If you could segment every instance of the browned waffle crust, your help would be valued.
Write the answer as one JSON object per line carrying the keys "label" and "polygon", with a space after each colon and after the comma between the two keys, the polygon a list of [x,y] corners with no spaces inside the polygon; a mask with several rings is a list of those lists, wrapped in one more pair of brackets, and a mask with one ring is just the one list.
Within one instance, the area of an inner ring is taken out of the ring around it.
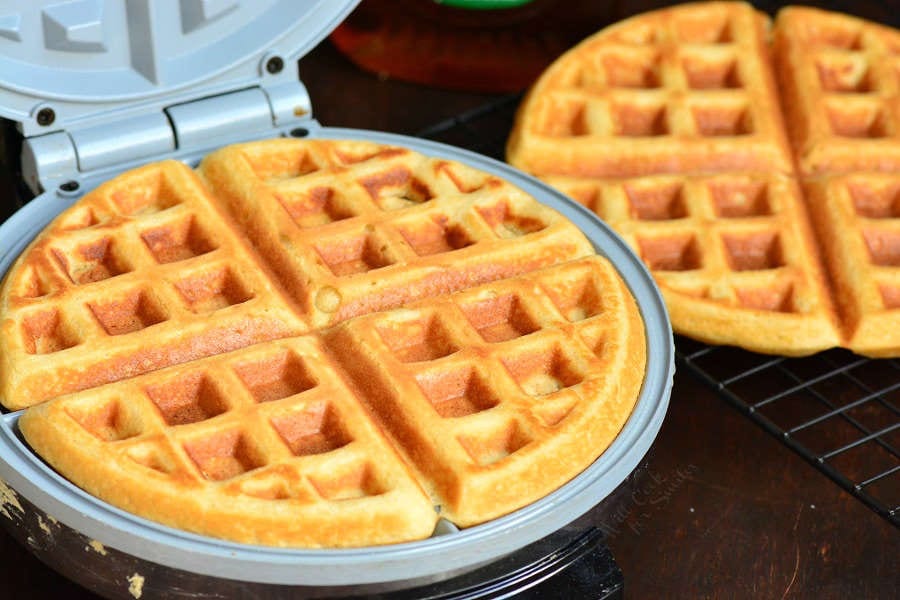
{"label": "browned waffle crust", "polygon": [[117,506],[168,525],[236,541],[282,546],[339,547],[393,543],[430,536],[440,515],[463,528],[495,518],[541,498],[582,471],[611,443],[631,412],[643,380],[646,352],[643,325],[635,302],[616,272],[572,223],[496,176],[400,148],[354,141],[273,140],[225,148],[207,157],[196,172],[177,162],[158,163],[124,174],[85,196],[47,227],[9,270],[1,292],[0,389],[5,407],[25,410],[18,423],[27,441],[47,462],[85,490]]}
{"label": "browned waffle crust", "polygon": [[870,356],[900,355],[900,255],[896,231],[900,208],[895,198],[900,181],[900,32],[844,15],[799,6],[782,9],[770,30],[767,18],[745,3],[708,2],[682,5],[640,15],[604,29],[561,57],[533,86],[522,105],[508,144],[508,162],[544,179],[596,212],[628,240],[651,270],[665,297],[675,331],[712,343],[732,344],[760,352],[801,355],[840,345]]}

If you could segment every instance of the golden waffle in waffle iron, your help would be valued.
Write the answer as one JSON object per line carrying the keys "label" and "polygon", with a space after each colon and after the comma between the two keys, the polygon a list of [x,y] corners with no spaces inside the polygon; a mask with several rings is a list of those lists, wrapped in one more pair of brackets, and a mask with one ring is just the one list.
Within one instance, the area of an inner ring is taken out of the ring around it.
{"label": "golden waffle in waffle iron", "polygon": [[23,254],[8,273],[0,295],[0,399],[6,408],[19,409],[63,393],[89,388],[161,367],[308,330],[304,317],[291,310],[289,301],[267,275],[264,265],[224,214],[212,201],[208,192],[194,173],[183,164],[173,161],[145,166],[106,183],[55,219]]}
{"label": "golden waffle in waffle iron", "polygon": [[[397,306],[423,296],[434,296],[594,252],[585,239],[564,218],[499,178],[451,162],[432,159],[407,151],[360,142],[337,145],[309,142],[301,150],[288,139],[222,149],[205,159],[202,172],[239,222],[251,235],[300,309],[316,328],[344,320],[355,315]],[[525,235],[530,243],[517,243]]]}
{"label": "golden waffle in waffle iron", "polygon": [[[710,2],[683,5],[640,15],[599,32],[560,58],[535,84],[521,106],[508,146],[508,161],[540,177],[589,207],[625,236],[651,270],[664,295],[676,331],[707,342],[730,344],[765,353],[803,355],[839,345],[873,357],[900,354],[900,333],[887,324],[898,319],[898,288],[890,282],[900,263],[890,234],[897,213],[889,196],[900,178],[896,140],[897,72],[890,52],[899,47],[895,31],[843,15],[793,7],[781,10],[768,34],[766,17],[747,4]],[[649,120],[636,118],[656,96],[662,108]],[[575,112],[557,109],[561,98],[579,98]],[[856,185],[831,179],[831,175],[850,172]],[[741,108],[732,120],[724,107],[730,103]],[[683,105],[718,109],[684,111]]]}
{"label": "golden waffle in waffle iron", "polygon": [[[283,546],[346,547],[405,541],[430,536],[439,515],[463,527],[495,518],[537,500],[578,474],[603,452],[629,417],[643,381],[646,352],[643,325],[634,300],[614,269],[571,222],[503,180],[452,161],[426,157],[406,149],[356,141],[273,140],[230,147],[207,156],[195,173],[181,163],[167,162],[124,174],[80,199],[45,229],[12,266],[3,285],[3,402],[12,409],[31,405],[18,420],[22,433],[37,453],[77,485],[119,507],[165,524],[235,541]],[[46,389],[36,397],[38,372]]]}
{"label": "golden waffle in waffle iron", "polygon": [[333,364],[316,335],[308,335],[266,343],[180,365],[56,399],[31,408],[20,417],[20,428],[31,446],[58,471],[90,493],[134,514],[185,530],[250,543],[279,546],[334,547],[367,545],[428,537],[438,519],[431,502]]}
{"label": "golden waffle in waffle iron", "polygon": [[598,448],[607,448],[630,413],[644,373],[646,351],[642,325],[633,300],[622,282],[604,259],[592,256],[471,289],[433,301],[420,302],[405,310],[370,314],[329,329],[324,336],[346,370],[365,391],[364,398],[417,469],[427,489],[440,501],[443,516],[464,527],[509,511],[501,507],[522,505],[522,498],[542,498],[592,461]]}

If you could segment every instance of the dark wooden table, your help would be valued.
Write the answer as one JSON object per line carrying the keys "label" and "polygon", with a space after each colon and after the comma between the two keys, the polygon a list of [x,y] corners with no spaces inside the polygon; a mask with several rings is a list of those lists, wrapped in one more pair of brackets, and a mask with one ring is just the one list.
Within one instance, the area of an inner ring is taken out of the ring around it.
{"label": "dark wooden table", "polygon": [[[687,597],[766,598],[896,598],[900,592],[900,536],[896,529],[757,427],[690,374],[679,372],[676,377],[669,413],[649,458],[646,475],[619,512],[605,518],[608,543],[625,576],[627,598]],[[323,124],[412,134],[492,100],[490,95],[442,91],[378,78],[354,68],[325,41],[301,61],[300,74],[311,93],[316,118]],[[0,598],[96,598],[47,568],[6,534],[0,532]]]}

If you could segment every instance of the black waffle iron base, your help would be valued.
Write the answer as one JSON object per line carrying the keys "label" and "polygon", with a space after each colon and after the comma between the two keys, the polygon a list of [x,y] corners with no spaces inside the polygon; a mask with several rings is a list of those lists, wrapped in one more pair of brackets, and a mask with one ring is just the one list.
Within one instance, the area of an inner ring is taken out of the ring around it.
{"label": "black waffle iron base", "polygon": [[7,531],[43,561],[69,579],[107,598],[172,597],[173,590],[178,590],[177,596],[200,599],[251,598],[360,598],[391,600],[434,599],[490,599],[508,598],[561,599],[580,598],[601,600],[621,598],[624,585],[623,575],[603,541],[601,530],[594,527],[563,529],[508,556],[472,572],[443,581],[402,590],[356,589],[269,585],[222,579],[211,580],[192,573],[145,562],[110,548],[91,547],[97,558],[95,566],[84,557],[92,555],[84,549],[92,543],[74,530],[44,523],[47,530],[40,530],[35,521],[34,527],[20,526],[7,527]]}
{"label": "black waffle iron base", "polygon": [[27,500],[5,489],[1,521],[7,532],[43,562],[67,578],[107,598],[125,598],[189,597],[193,599],[266,598],[364,598],[378,600],[498,599],[502,598],[611,600],[623,598],[624,578],[604,540],[603,523],[606,515],[615,514],[630,497],[645,473],[643,466],[635,470],[621,486],[594,509],[575,522],[496,561],[455,577],[399,589],[393,586],[313,587],[275,585],[199,576],[195,573],[155,564],[105,546],[47,516]]}

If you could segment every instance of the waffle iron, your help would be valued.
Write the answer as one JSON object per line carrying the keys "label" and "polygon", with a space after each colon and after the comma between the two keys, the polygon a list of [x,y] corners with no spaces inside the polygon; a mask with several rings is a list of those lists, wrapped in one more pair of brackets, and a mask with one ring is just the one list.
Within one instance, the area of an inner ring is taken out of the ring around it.
{"label": "waffle iron", "polygon": [[646,376],[635,410],[614,442],[590,467],[554,493],[509,515],[462,531],[442,522],[429,540],[380,547],[332,550],[279,549],[231,543],[172,529],[126,513],[88,495],[50,469],[27,447],[17,429],[19,412],[0,414],[0,523],[45,563],[80,584],[107,597],[324,597],[416,593],[438,582],[468,577],[466,597],[509,597],[484,582],[512,572],[527,586],[534,561],[566,561],[561,549],[579,547],[602,553],[592,532],[571,535],[571,529],[633,476],[660,429],[668,404],[674,371],[672,334],[661,297],[643,264],[617,235],[588,211],[533,178],[495,160],[443,144],[381,132],[324,127],[313,118],[310,99],[293,66],[354,8],[356,0],[240,2],[236,0],[103,1],[99,0],[47,0],[0,11],[0,116],[15,124],[22,137],[21,169],[24,182],[37,196],[0,226],[0,276],[52,218],[101,182],[144,163],[173,157],[192,166],[216,147],[252,139],[295,137],[365,140],[408,147],[423,154],[455,160],[504,178],[570,218],[617,268],[635,296],[646,326],[648,357]]}

